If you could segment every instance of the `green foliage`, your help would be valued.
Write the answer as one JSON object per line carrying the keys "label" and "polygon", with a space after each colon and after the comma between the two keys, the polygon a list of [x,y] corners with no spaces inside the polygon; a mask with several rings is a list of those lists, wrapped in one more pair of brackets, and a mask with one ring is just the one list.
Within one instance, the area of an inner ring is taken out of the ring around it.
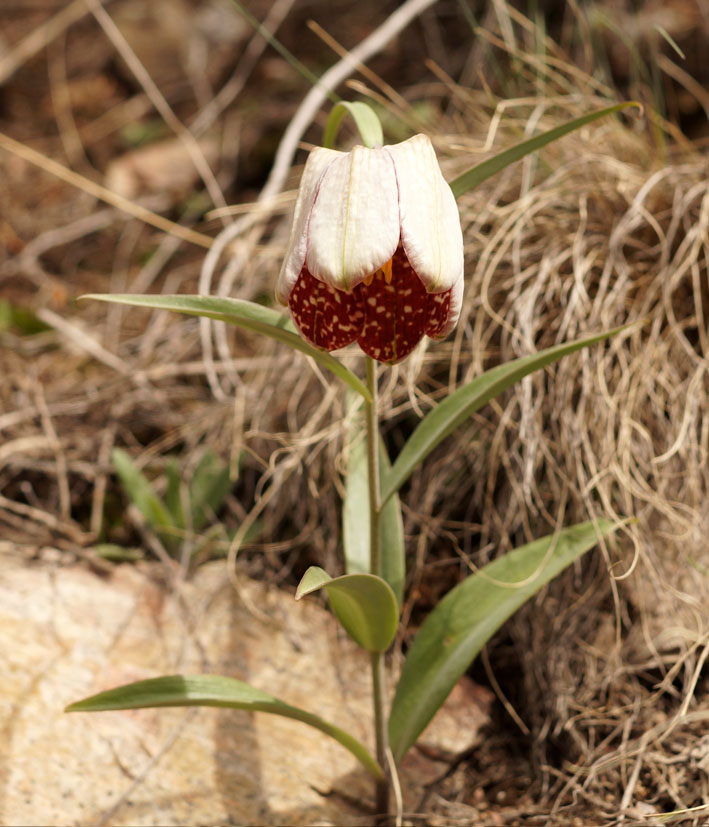
{"label": "green foliage", "polygon": [[399,612],[396,598],[390,586],[381,578],[371,574],[349,574],[332,579],[321,567],[312,566],[305,572],[296,592],[296,600],[324,587],[334,613],[345,630],[361,647],[370,652],[384,652],[392,642],[397,629]]}
{"label": "green foliage", "polygon": [[524,377],[539,369],[547,366],[565,356],[583,348],[600,342],[626,329],[631,325],[626,325],[612,330],[552,347],[492,368],[452,393],[423,418],[398,455],[391,469],[384,477],[382,488],[382,502],[386,503],[408,478],[413,471],[439,443],[485,404]]}
{"label": "green foliage", "polygon": [[170,133],[162,119],[158,118],[153,118],[140,121],[131,121],[120,129],[120,136],[126,145],[133,148],[146,145],[167,137]]}
{"label": "green foliage", "polygon": [[66,707],[65,712],[90,712],[160,707],[206,706],[238,709],[271,713],[303,722],[333,738],[352,753],[375,778],[382,778],[382,772],[368,750],[354,737],[316,715],[288,704],[239,680],[227,677],[211,675],[186,676],[174,675],[140,681],[112,689],[89,697]]}
{"label": "green foliage", "polygon": [[335,138],[341,122],[345,115],[349,114],[355,122],[364,146],[371,148],[383,145],[384,141],[381,123],[378,117],[370,106],[361,102],[339,102],[331,109],[323,136],[323,146],[327,148],[334,148]]}
{"label": "green foliage", "polygon": [[118,475],[129,498],[143,516],[149,526],[159,533],[169,533],[172,528],[176,527],[174,518],[155,491],[151,483],[134,463],[126,452],[117,448],[112,451],[112,461]]}
{"label": "green foliage", "polygon": [[[345,496],[342,513],[343,541],[346,572],[351,573],[368,573],[370,562],[370,521],[368,468],[366,439],[356,437],[352,433],[345,479]],[[395,492],[383,507],[380,522],[380,539],[382,570],[382,577],[391,587],[400,606],[402,602],[405,577],[405,567],[403,525],[400,501]],[[380,439],[379,456],[380,479],[387,475],[391,466],[384,444]],[[355,420],[360,425],[360,420]]]}
{"label": "green foliage", "polygon": [[277,311],[243,300],[205,296],[118,294],[86,294],[83,298],[150,308],[169,310],[213,319],[235,325],[265,335],[309,356],[347,383],[350,387],[366,399],[371,399],[368,390],[356,376],[327,352],[317,349],[301,338],[290,319]]}
{"label": "green foliage", "polygon": [[[140,512],[148,525],[159,535],[169,549],[174,549],[190,532],[197,533],[212,521],[232,487],[228,469],[209,448],[203,453],[190,479],[183,483],[176,462],[171,460],[166,470],[166,484],[164,501],[158,494],[153,485],[135,464],[127,453],[121,449],[113,449],[112,461],[126,493],[130,500]],[[217,529],[227,541],[223,527],[218,524]]]}
{"label": "green foliage", "polygon": [[507,619],[543,586],[580,556],[595,546],[600,538],[617,530],[619,524],[604,520],[576,525],[523,546],[491,562],[456,586],[440,601],[423,623],[408,652],[392,704],[389,721],[390,746],[396,762],[400,761],[443,703],[457,681],[470,665],[480,650]]}
{"label": "green foliage", "polygon": [[628,107],[642,108],[638,102],[623,102],[593,112],[567,122],[542,134],[526,140],[476,165],[452,181],[450,185],[456,198],[468,191],[473,189],[485,180],[518,160],[575,130],[598,119],[617,112]]}
{"label": "green foliage", "polygon": [[[478,409],[519,380],[569,354],[602,341],[623,330],[625,326],[560,345],[497,366],[453,392],[423,418],[392,465],[379,440],[383,578],[369,573],[371,511],[366,443],[351,434],[343,510],[343,532],[347,574],[333,579],[320,567],[310,567],[301,580],[295,599],[324,588],[336,617],[351,637],[372,656],[374,684],[381,688],[381,657],[396,635],[405,574],[403,530],[397,491],[429,453]],[[494,560],[450,591],[425,620],[406,656],[389,717],[389,741],[395,762],[400,761],[448,696],[449,692],[488,640],[512,614],[560,572],[620,525],[601,520],[564,529]],[[68,711],[91,711],[159,706],[209,705],[264,711],[298,719],[330,735],[352,752],[380,783],[384,771],[355,738],[317,717],[234,679],[207,675],[158,678],[104,692],[68,707]],[[211,454],[205,454],[184,492],[175,464],[168,467],[164,502],[124,451],[115,451],[113,460],[127,493],[154,530],[170,539],[205,526],[227,494],[230,483],[228,473]],[[251,302],[206,296],[120,295],[86,297],[221,320],[267,336],[307,355],[339,377],[369,405],[370,424],[376,417],[372,392],[337,359],[305,342],[285,315]],[[471,168],[450,184],[456,198],[512,163],[592,121],[638,103],[621,103],[593,112],[527,140]],[[332,146],[341,119],[346,114],[353,116],[367,146],[383,142],[375,114],[365,104],[339,104],[330,114],[324,144]],[[383,693],[375,691],[378,755],[385,754]],[[369,388],[376,389],[375,373],[368,368]]]}
{"label": "green foliage", "polygon": [[14,330],[21,335],[31,335],[52,329],[39,319],[30,309],[16,305],[5,299],[0,299],[0,333],[7,330]]}

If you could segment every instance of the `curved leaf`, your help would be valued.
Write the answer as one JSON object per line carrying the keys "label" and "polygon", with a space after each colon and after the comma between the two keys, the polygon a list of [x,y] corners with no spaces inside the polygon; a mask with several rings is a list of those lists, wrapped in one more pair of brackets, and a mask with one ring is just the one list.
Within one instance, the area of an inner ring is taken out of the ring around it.
{"label": "curved leaf", "polygon": [[111,459],[117,474],[131,501],[139,510],[148,524],[154,529],[168,531],[174,527],[174,522],[167,508],[152,486],[150,482],[135,464],[127,452],[119,448],[114,448],[111,454]]}
{"label": "curved leaf", "polygon": [[222,505],[232,486],[229,468],[219,460],[211,450],[207,449],[202,456],[188,484],[189,502],[192,530],[199,531],[212,518]]}
{"label": "curved leaf", "polygon": [[309,356],[332,372],[368,401],[372,398],[366,387],[353,373],[327,352],[317,349],[302,338],[288,317],[274,310],[252,302],[237,299],[192,295],[93,294],[86,294],[79,298],[157,309],[170,310],[189,315],[201,316],[245,328],[265,335]]}
{"label": "curved leaf", "polygon": [[495,367],[453,392],[423,418],[407,441],[382,484],[382,504],[386,502],[402,485],[425,456],[473,413],[513,384],[529,374],[554,362],[566,355],[604,340],[633,325],[626,325],[599,334],[548,348]]}
{"label": "curved leaf", "polygon": [[[343,523],[343,540],[347,573],[368,573],[370,564],[369,486],[366,439],[357,439],[350,447],[345,484],[345,496],[342,513]],[[382,563],[382,577],[391,587],[400,606],[402,601],[405,576],[405,564],[402,515],[398,495],[394,494],[384,505],[381,513],[380,536]],[[389,472],[391,465],[382,441],[380,441],[379,459],[380,479]]]}
{"label": "curved leaf", "polygon": [[313,714],[285,703],[274,697],[243,682],[232,678],[213,675],[198,675],[194,676],[174,675],[140,681],[105,691],[67,706],[65,712],[90,712],[153,707],[204,706],[241,709],[271,713],[303,722],[332,737],[352,753],[375,778],[380,779],[384,776],[377,763],[365,747],[349,733]]}
{"label": "curved leaf", "polygon": [[455,684],[485,644],[507,619],[544,585],[582,554],[596,545],[600,537],[616,530],[620,524],[603,519],[596,523],[586,522],[545,537],[510,552],[486,565],[483,569],[465,579],[445,596],[426,619],[417,634],[407,654],[391,708],[389,723],[390,744],[395,760],[399,761],[413,744],[443,703]]}
{"label": "curved leaf", "polygon": [[384,652],[392,642],[398,626],[398,602],[389,584],[381,578],[370,574],[348,574],[333,579],[320,567],[312,566],[305,572],[296,592],[296,599],[300,599],[307,594],[322,588],[326,590],[332,609],[342,626],[358,645],[370,652]]}
{"label": "curved leaf", "polygon": [[322,145],[327,148],[334,148],[335,138],[340,124],[345,114],[349,113],[355,122],[364,146],[370,148],[382,145],[384,140],[381,124],[378,117],[370,106],[362,102],[339,101],[331,110],[323,135]]}
{"label": "curved leaf", "polygon": [[333,578],[323,569],[317,566],[310,566],[306,571],[298,584],[295,595],[295,600],[300,600],[307,595],[312,593],[324,587],[326,583],[331,582]]}
{"label": "curved leaf", "polygon": [[181,479],[179,470],[175,459],[171,458],[166,467],[165,472],[167,480],[165,495],[165,505],[169,513],[174,527],[180,532],[184,532],[186,525],[181,496]]}
{"label": "curved leaf", "polygon": [[598,110],[567,122],[540,135],[535,136],[520,143],[476,165],[450,182],[450,186],[456,198],[479,185],[483,181],[520,159],[533,152],[575,130],[595,120],[629,107],[636,107],[642,109],[642,104],[633,101],[621,103]]}

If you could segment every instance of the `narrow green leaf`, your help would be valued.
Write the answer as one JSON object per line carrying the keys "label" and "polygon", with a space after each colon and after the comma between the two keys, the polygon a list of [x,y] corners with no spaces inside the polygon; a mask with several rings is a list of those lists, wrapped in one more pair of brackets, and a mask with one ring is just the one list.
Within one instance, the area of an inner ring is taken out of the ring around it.
{"label": "narrow green leaf", "polygon": [[169,512],[149,481],[136,466],[128,454],[121,449],[115,448],[111,455],[112,461],[118,475],[131,501],[135,505],[152,528],[158,530],[169,530],[174,527]]}
{"label": "narrow green leaf", "polygon": [[383,652],[389,647],[397,630],[399,613],[397,600],[389,584],[381,578],[370,574],[348,574],[332,579],[321,567],[310,567],[305,573],[296,591],[296,600],[321,588],[325,589],[333,611],[342,626],[358,645],[370,652]]}
{"label": "narrow green leaf", "polygon": [[185,314],[205,317],[231,324],[263,334],[307,355],[332,372],[367,400],[372,401],[369,392],[364,384],[348,369],[328,353],[312,346],[301,337],[292,323],[286,316],[274,310],[252,302],[237,299],[206,296],[172,295],[110,294],[85,294],[82,298],[149,308],[175,311]]}
{"label": "narrow green leaf", "polygon": [[18,306],[5,299],[0,299],[0,333],[10,329],[15,329],[19,334],[28,336],[51,330],[50,326],[43,322],[28,308]]}
{"label": "narrow green leaf", "polygon": [[172,523],[178,530],[183,531],[185,528],[185,520],[182,506],[181,493],[180,476],[177,462],[172,458],[166,468],[167,485],[165,495],[165,505],[171,516]]}
{"label": "narrow green leaf", "polygon": [[[232,4],[244,18],[274,50],[278,52],[291,67],[296,71],[313,87],[318,87],[321,79],[291,52],[287,49],[285,45],[264,25],[241,3],[236,0],[231,0]],[[329,89],[324,91],[329,100],[335,103],[339,101],[339,96]]]}
{"label": "narrow green leaf", "polygon": [[[345,484],[345,499],[343,505],[343,541],[347,573],[369,573],[370,552],[369,486],[366,439],[355,439],[350,447]],[[405,576],[405,562],[402,515],[399,497],[395,492],[384,505],[381,515],[381,525],[382,577],[391,587],[400,606],[402,601]],[[379,461],[381,478],[388,474],[391,466],[385,447],[380,440]]]}
{"label": "narrow green leaf", "polygon": [[87,698],[66,707],[65,712],[88,712],[159,707],[204,706],[231,708],[271,713],[303,722],[319,730],[333,738],[352,753],[376,779],[382,778],[382,772],[377,763],[365,747],[349,733],[315,715],[297,707],[292,706],[264,692],[236,679],[213,675],[198,675],[194,676],[174,675],[140,681],[112,689]]}
{"label": "narrow green leaf", "polygon": [[189,483],[190,510],[193,529],[198,532],[222,505],[231,487],[229,469],[216,456],[209,448],[202,456]]}
{"label": "narrow green leaf", "polygon": [[324,132],[322,145],[327,148],[334,148],[335,138],[341,122],[345,114],[349,114],[355,122],[364,146],[370,148],[383,145],[383,134],[381,124],[377,116],[370,106],[362,102],[353,102],[341,101],[336,104],[330,112]]}
{"label": "narrow green leaf", "polygon": [[598,110],[572,120],[546,132],[526,140],[478,164],[456,178],[449,184],[456,198],[477,186],[485,180],[518,160],[573,131],[595,120],[629,107],[643,108],[639,102],[624,102]]}
{"label": "narrow green leaf", "polygon": [[459,679],[485,644],[507,619],[543,586],[582,554],[595,546],[599,538],[616,530],[620,524],[603,519],[595,523],[587,522],[563,530],[557,535],[550,535],[519,548],[489,563],[479,572],[468,577],[448,593],[425,620],[408,651],[391,708],[389,723],[389,739],[394,758],[398,763],[423,731]]}
{"label": "narrow green leaf", "polygon": [[140,548],[125,547],[112,543],[98,543],[92,547],[92,551],[100,558],[113,562],[135,562],[143,559],[145,555]]}
{"label": "narrow green leaf", "polygon": [[389,473],[384,478],[382,489],[382,503],[386,502],[405,482],[416,467],[444,438],[450,434],[472,414],[523,377],[558,360],[564,356],[604,340],[633,325],[626,325],[592,336],[555,346],[506,363],[491,369],[455,391],[424,417],[405,444]]}

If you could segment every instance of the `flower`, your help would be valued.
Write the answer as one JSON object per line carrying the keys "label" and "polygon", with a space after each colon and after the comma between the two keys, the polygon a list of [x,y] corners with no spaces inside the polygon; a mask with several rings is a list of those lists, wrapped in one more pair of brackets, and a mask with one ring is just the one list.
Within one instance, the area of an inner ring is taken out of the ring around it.
{"label": "flower", "polygon": [[304,338],[316,346],[331,351],[357,341],[362,350],[377,361],[393,364],[408,356],[425,334],[434,339],[444,339],[457,324],[463,292],[463,242],[457,206],[452,191],[443,177],[430,140],[421,134],[398,144],[370,149],[357,145],[349,154],[319,147],[311,152],[302,176],[286,255],[277,281],[276,298],[289,307],[293,319]]}

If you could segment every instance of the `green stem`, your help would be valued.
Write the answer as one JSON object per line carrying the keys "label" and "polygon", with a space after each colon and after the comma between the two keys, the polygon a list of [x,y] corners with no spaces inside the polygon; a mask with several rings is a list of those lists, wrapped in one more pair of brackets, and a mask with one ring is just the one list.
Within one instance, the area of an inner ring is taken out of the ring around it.
{"label": "green stem", "polygon": [[370,573],[382,577],[381,545],[380,540],[381,502],[381,492],[379,468],[379,450],[378,403],[377,374],[376,361],[366,356],[366,384],[372,401],[366,403],[366,416],[369,494],[370,520]]}
{"label": "green stem", "polygon": [[[381,495],[379,471],[379,443],[377,379],[376,361],[366,356],[366,384],[371,396],[371,402],[366,402],[366,419],[368,466],[370,526],[370,573],[381,577],[382,569],[380,535],[381,505]],[[376,795],[376,810],[378,815],[389,816],[390,788],[387,759],[388,737],[386,714],[386,693],[383,653],[371,653],[372,683],[376,747],[376,758],[385,775],[384,780],[377,782]]]}
{"label": "green stem", "polygon": [[389,824],[388,817],[390,813],[390,782],[387,759],[388,737],[388,731],[385,711],[386,707],[386,692],[383,653],[371,652],[372,686],[376,743],[376,755],[377,761],[384,773],[384,777],[376,780],[376,797],[375,808],[377,816],[384,818],[376,823]]}

